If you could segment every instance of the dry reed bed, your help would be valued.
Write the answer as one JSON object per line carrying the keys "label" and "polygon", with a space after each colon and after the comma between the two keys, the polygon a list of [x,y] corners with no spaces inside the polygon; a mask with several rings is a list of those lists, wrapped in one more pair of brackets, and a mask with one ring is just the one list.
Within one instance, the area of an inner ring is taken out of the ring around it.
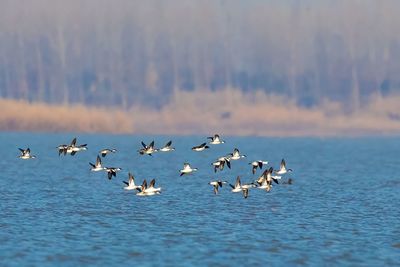
{"label": "dry reed bed", "polygon": [[135,120],[135,128],[145,133],[184,134],[209,134],[215,132],[219,132],[232,135],[286,136],[330,136],[353,135],[400,134],[400,108],[399,110],[400,97],[381,98],[377,96],[372,98],[368,104],[353,114],[346,114],[340,104],[327,102],[317,108],[310,109],[298,107],[292,102],[288,101],[282,97],[267,95],[260,91],[250,94],[245,94],[238,90],[231,89],[218,92],[209,92],[198,94],[191,92],[181,92],[175,95],[169,104],[159,111],[150,110],[140,107],[132,108],[132,113],[141,120]]}
{"label": "dry reed bed", "polygon": [[133,128],[132,119],[130,119],[127,113],[115,110],[109,110],[102,108],[91,108],[80,105],[68,106],[62,106],[50,105],[42,103],[29,103],[25,101],[21,101],[2,99],[0,101],[0,130],[19,131],[40,131],[53,132],[84,132],[89,133],[98,132],[121,133],[133,133]]}
{"label": "dry reed bed", "polygon": [[180,92],[174,95],[169,104],[165,106],[160,110],[147,109],[139,106],[132,107],[129,111],[123,111],[111,109],[86,107],[81,105],[73,106],[60,106],[11,100],[0,100],[0,130],[24,131],[77,132],[131,133],[142,134],[176,134],[180,135],[197,134],[210,134],[216,132],[232,135],[285,136],[322,136],[400,134],[400,97],[383,98],[378,96],[370,99],[369,103],[353,114],[346,114],[339,103],[325,103],[317,108],[309,109],[297,107],[294,103],[277,96],[270,96],[258,91],[252,94],[245,94],[238,90],[231,89],[217,92]]}

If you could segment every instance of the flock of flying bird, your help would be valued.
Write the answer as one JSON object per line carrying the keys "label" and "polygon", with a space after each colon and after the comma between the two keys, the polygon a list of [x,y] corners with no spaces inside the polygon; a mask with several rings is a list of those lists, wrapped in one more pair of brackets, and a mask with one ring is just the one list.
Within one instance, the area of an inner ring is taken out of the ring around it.
{"label": "flock of flying bird", "polygon": [[[218,195],[218,190],[225,184],[229,184],[233,192],[242,192],[244,197],[247,198],[251,188],[256,188],[264,190],[268,192],[271,190],[273,182],[279,185],[279,181],[283,176],[293,170],[286,168],[286,161],[282,159],[279,170],[274,171],[272,166],[265,170],[260,177],[251,183],[243,184],[238,176],[234,185],[231,184],[226,181],[218,180],[209,182],[209,185],[213,186],[214,193]],[[128,181],[123,181],[125,190],[137,190],[136,195],[143,196],[147,196],[156,195],[161,193],[161,187],[155,187],[155,179],[152,179],[148,186],[145,178],[141,185],[136,185],[134,176],[130,173],[128,175]],[[91,171],[96,172],[105,171],[110,180],[117,175],[121,168],[115,167],[107,167],[103,166],[100,155],[104,158],[108,154],[117,152],[116,149],[107,149],[100,150],[95,163],[89,163],[91,167]],[[232,161],[246,158],[246,155],[242,155],[236,147],[233,152],[219,158],[211,164],[214,168],[214,172],[222,171],[226,165],[230,170]],[[77,145],[77,140],[75,137],[69,145],[62,144],[57,147],[60,156],[69,154],[72,156],[79,152],[87,150],[87,144]],[[172,146],[172,141],[170,141],[163,147],[159,149],[155,148],[153,141],[148,145],[141,141],[143,147],[138,150],[139,155],[151,155],[157,152],[168,152],[176,150]],[[261,169],[269,162],[261,160],[257,160],[250,163],[253,175],[256,173],[257,169]],[[29,148],[25,149],[19,148],[21,154],[18,158],[25,159],[32,159],[37,158],[31,152]],[[180,172],[180,176],[186,175],[196,172],[198,168],[193,168],[186,162]],[[208,144],[212,145],[216,145],[225,143],[217,133],[211,137],[206,138],[210,140]],[[210,148],[206,142],[192,148],[193,151],[200,152]],[[284,184],[292,184],[293,179],[289,178]]]}

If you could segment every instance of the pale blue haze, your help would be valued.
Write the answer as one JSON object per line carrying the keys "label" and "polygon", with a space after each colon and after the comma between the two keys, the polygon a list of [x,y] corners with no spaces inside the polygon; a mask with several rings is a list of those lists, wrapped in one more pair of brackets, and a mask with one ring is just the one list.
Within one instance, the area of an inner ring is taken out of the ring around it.
{"label": "pale blue haze", "polygon": [[[38,134],[2,133],[0,147],[1,158],[0,199],[0,266],[113,266],[117,265],[152,266],[324,266],[400,266],[400,183],[399,166],[400,142],[398,138],[241,138],[224,136],[226,144],[211,147],[209,151],[197,153],[190,150],[191,146],[201,144],[205,138],[197,136],[193,137],[92,135],[78,135],[78,143],[88,143],[89,150],[74,156],[58,157],[56,145],[70,142],[75,134]],[[216,178],[225,179],[233,183],[238,174],[245,182],[257,177],[251,175],[248,161],[260,159],[267,160],[277,167],[282,156],[286,159],[289,168],[293,169],[293,186],[275,185],[270,193],[252,189],[247,200],[240,194],[234,194],[225,186],[216,197],[207,182]],[[137,180],[156,178],[163,191],[159,197],[137,197],[131,192],[124,191],[122,180],[126,179],[128,171],[133,172]],[[104,165],[124,168],[115,179],[109,181],[104,173],[90,173],[88,161],[94,162],[98,151],[105,147],[116,148],[119,152],[104,158]],[[225,170],[215,176],[210,164],[214,159],[231,151],[236,146],[249,158],[232,163],[232,170]],[[157,147],[172,139],[177,151],[169,153],[158,153],[151,157],[137,155],[141,139],[147,143],[154,139]],[[197,174],[179,178],[179,170],[186,160],[199,169]],[[25,161],[18,159],[18,147],[31,147],[36,160]]]}

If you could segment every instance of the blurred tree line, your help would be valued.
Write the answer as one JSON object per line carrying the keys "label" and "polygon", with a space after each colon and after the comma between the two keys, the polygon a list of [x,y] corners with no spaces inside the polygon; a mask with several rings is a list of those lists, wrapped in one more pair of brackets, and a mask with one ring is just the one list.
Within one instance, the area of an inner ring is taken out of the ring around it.
{"label": "blurred tree line", "polygon": [[171,1],[153,0],[144,1],[122,0],[113,1],[101,0],[40,0],[26,1],[0,0],[0,97],[52,103],[84,103],[90,105],[106,105],[127,108],[138,103],[160,108],[178,91],[183,90],[199,92],[234,87],[244,91],[261,90],[267,93],[286,96],[303,106],[317,106],[327,100],[340,101],[350,110],[357,110],[370,95],[384,95],[400,92],[400,0],[351,0],[298,1],[260,0],[241,1],[237,0]]}

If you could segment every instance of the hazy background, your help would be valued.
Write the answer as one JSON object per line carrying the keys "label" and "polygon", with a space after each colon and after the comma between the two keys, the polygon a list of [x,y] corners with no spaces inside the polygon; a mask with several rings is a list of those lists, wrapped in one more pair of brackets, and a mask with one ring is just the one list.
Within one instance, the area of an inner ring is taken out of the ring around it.
{"label": "hazy background", "polygon": [[[400,0],[321,0],[284,1],[278,0],[193,0],[145,1],[123,0],[112,1],[102,0],[36,0],[28,1],[0,0],[0,96],[4,99],[25,100],[23,106],[41,103],[68,106],[78,105],[90,108],[108,108],[121,110],[127,114],[127,123],[133,127],[127,132],[183,132],[211,132],[218,130],[234,134],[255,134],[266,135],[297,134],[388,133],[400,133]],[[11,112],[7,120],[0,117],[0,129],[35,130],[36,126],[18,127],[20,118]],[[42,119],[50,112],[38,112],[34,118]],[[153,126],[149,127],[143,120],[152,120]],[[8,112],[2,104],[1,113]]]}

